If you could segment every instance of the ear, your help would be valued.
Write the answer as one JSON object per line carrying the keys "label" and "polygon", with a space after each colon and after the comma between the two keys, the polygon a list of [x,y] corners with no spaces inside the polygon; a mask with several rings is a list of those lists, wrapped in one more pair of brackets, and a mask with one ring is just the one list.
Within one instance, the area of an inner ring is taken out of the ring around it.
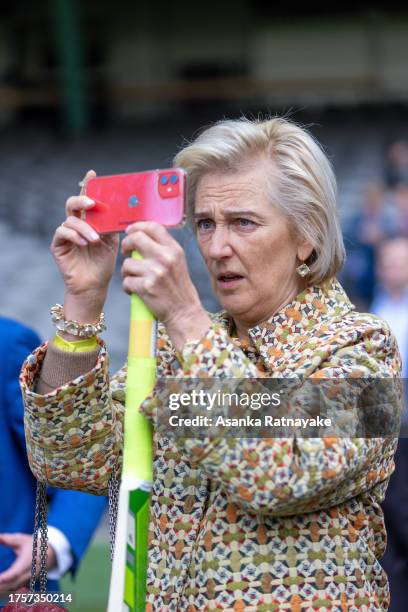
{"label": "ear", "polygon": [[312,253],[314,249],[313,245],[309,242],[305,240],[299,242],[297,249],[297,256],[300,261],[304,262],[309,258]]}

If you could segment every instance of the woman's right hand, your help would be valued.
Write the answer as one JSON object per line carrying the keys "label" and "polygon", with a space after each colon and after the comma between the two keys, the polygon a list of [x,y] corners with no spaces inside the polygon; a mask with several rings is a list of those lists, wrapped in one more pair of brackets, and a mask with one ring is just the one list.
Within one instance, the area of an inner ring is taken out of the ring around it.
{"label": "woman's right hand", "polygon": [[[114,272],[119,243],[119,234],[110,234],[98,235],[89,224],[80,218],[83,211],[89,210],[93,206],[93,202],[85,195],[83,186],[80,195],[68,198],[66,205],[66,219],[56,230],[51,245],[51,251],[59,269],[65,284],[65,295],[64,310],[66,318],[86,319],[86,311],[93,318],[97,317],[105,300],[110,280]],[[96,176],[95,172],[91,170],[86,175],[83,182],[85,186],[86,181]],[[76,312],[68,313],[69,303],[74,310],[84,310],[83,317]]]}

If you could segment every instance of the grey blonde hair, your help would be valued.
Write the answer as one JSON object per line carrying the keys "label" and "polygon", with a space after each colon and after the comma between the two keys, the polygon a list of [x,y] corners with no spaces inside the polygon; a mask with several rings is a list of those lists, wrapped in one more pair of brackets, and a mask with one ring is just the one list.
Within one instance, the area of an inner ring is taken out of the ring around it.
{"label": "grey blonde hair", "polygon": [[336,206],[337,190],[335,177],[330,163],[321,147],[308,131],[288,119],[278,117],[266,120],[250,120],[246,118],[235,120],[223,120],[204,130],[196,139],[181,150],[174,159],[174,165],[186,169],[189,189],[188,212],[191,220],[194,210],[194,205],[198,183],[205,174],[227,171],[235,172],[260,157],[271,160],[270,187],[269,192],[271,203],[282,211],[295,233],[313,246],[312,255],[307,261],[311,271],[307,277],[308,284],[320,284],[335,276],[344,262],[345,254],[343,239]]}

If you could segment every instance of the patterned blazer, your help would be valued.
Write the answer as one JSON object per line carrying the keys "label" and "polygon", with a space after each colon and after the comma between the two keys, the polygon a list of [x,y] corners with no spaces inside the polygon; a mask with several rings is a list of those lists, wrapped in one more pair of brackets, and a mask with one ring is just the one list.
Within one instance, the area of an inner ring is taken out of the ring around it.
{"label": "patterned blazer", "polygon": [[[250,438],[182,438],[171,440],[156,431],[150,531],[147,611],[192,611],[204,610],[301,612],[306,610],[365,611],[387,610],[389,605],[388,580],[379,562],[387,543],[381,504],[394,464],[395,438],[322,437]],[[218,377],[223,378],[271,377],[330,378],[398,378],[401,364],[396,343],[386,323],[373,315],[357,313],[338,282],[333,280],[321,287],[310,287],[268,321],[249,330],[249,342],[241,342],[229,336],[231,322],[225,312],[216,318],[207,333],[194,347],[189,342],[182,356],[176,354],[162,327],[158,339],[158,376],[182,378]],[[26,406],[26,434],[31,468],[37,477],[59,487],[106,494],[111,473],[120,468],[126,367],[109,380],[107,352],[102,342],[95,369],[41,397],[33,389],[47,349],[44,344],[27,359],[20,378]],[[141,406],[148,418],[156,419],[160,404],[155,394]]]}

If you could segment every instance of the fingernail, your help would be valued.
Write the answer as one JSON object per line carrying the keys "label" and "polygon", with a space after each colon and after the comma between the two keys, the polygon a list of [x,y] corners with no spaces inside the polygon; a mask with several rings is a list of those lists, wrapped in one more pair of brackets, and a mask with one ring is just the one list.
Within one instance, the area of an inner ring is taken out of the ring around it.
{"label": "fingernail", "polygon": [[80,239],[80,244],[83,246],[85,246],[89,243],[84,239]]}
{"label": "fingernail", "polygon": [[95,201],[90,198],[86,196],[82,196],[84,197],[84,204],[88,206],[94,205],[95,203]]}
{"label": "fingernail", "polygon": [[99,239],[99,235],[94,231],[90,231],[89,235],[90,235],[91,240],[97,240]]}

